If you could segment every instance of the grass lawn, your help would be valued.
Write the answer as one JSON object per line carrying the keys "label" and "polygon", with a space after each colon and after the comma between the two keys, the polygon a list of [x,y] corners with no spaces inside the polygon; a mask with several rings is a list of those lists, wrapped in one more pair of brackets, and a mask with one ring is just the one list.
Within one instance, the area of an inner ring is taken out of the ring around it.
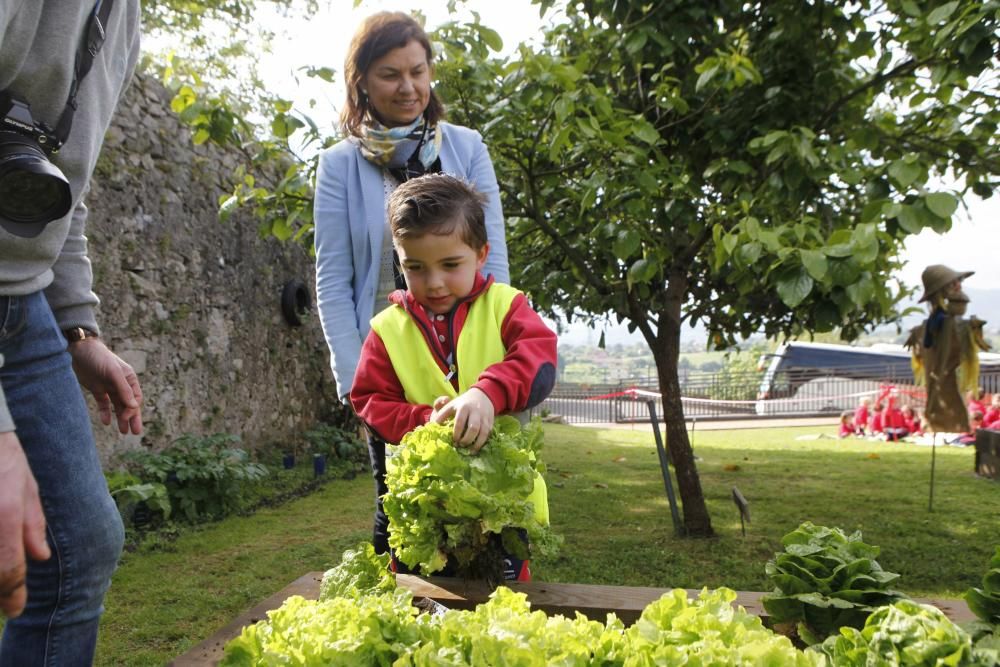
{"label": "grass lawn", "polygon": [[308,571],[325,570],[339,562],[342,551],[371,536],[373,486],[369,476],[360,475],[353,480],[334,480],[310,495],[272,509],[264,509],[249,517],[235,517],[182,534],[176,541],[148,543],[135,553],[127,554],[114,577],[105,603],[95,665],[162,665],[206,637],[238,615]]}
{"label": "grass lawn", "polygon": [[[695,446],[703,486],[718,538],[691,541],[675,538],[651,433],[638,430],[601,430],[547,424],[545,451],[553,528],[567,540],[559,556],[532,562],[536,580],[669,587],[727,586],[741,590],[765,590],[764,563],[780,546],[780,537],[804,521],[862,531],[866,542],[883,547],[879,561],[885,569],[901,573],[898,589],[915,596],[958,597],[969,585],[978,585],[995,544],[1000,543],[1000,484],[973,475],[973,448],[938,447],[934,513],[927,512],[930,447],[860,441],[796,440],[796,436],[833,430],[821,427],[697,432]],[[238,517],[187,532],[174,542],[150,544],[125,557],[107,597],[96,664],[160,665],[186,650],[246,609],[307,572],[336,565],[343,550],[370,536],[372,483],[361,474],[355,480],[331,482],[312,495],[248,517]],[[753,520],[744,539],[730,493],[736,485],[749,501]]]}
{"label": "grass lawn", "polygon": [[[567,539],[559,557],[535,560],[532,570],[539,579],[550,581],[688,588],[726,586],[740,590],[767,590],[763,564],[781,547],[780,538],[803,521],[861,531],[866,542],[882,547],[881,566],[902,575],[897,587],[910,595],[957,597],[970,585],[978,585],[995,545],[1000,544],[1000,484],[973,474],[973,448],[937,447],[934,513],[928,511],[931,447],[860,440],[796,440],[796,436],[834,432],[833,427],[816,427],[697,432],[695,444],[699,472],[717,538],[705,540],[678,540],[674,535],[652,435],[638,430],[595,430],[566,426],[549,426],[543,456],[549,467],[550,502],[554,528]],[[745,538],[741,535],[739,515],[730,495],[735,485],[748,500],[752,519]]]}

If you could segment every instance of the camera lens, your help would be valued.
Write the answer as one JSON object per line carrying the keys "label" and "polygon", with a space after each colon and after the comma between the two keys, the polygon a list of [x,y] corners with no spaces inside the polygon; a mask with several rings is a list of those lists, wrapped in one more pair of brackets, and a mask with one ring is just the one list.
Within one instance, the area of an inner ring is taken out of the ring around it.
{"label": "camera lens", "polygon": [[[48,158],[32,138],[11,131],[0,131],[0,216],[11,222],[32,224],[47,223],[65,216],[71,208],[72,198],[68,181],[59,169],[49,162]],[[9,231],[13,231],[10,226],[5,225]]]}

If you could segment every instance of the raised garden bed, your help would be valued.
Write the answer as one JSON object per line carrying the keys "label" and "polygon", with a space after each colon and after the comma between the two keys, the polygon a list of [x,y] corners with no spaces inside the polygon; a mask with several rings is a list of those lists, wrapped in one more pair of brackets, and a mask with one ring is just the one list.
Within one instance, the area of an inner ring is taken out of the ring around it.
{"label": "raised garden bed", "polygon": [[[522,583],[510,582],[508,588],[525,594],[533,608],[552,614],[571,616],[577,610],[592,619],[603,622],[609,612],[613,612],[626,624],[633,623],[647,605],[669,590],[664,588],[545,583],[541,582]],[[178,667],[201,667],[218,664],[222,657],[226,643],[240,634],[243,627],[265,619],[267,611],[280,607],[287,598],[297,594],[312,600],[318,597],[323,572],[310,572],[238,617],[211,636],[170,663]],[[423,578],[412,575],[397,575],[397,584],[412,591],[415,600],[428,598],[450,608],[471,609],[487,599],[490,590],[482,583],[437,577]],[[917,598],[917,601],[937,607],[956,623],[964,623],[975,618],[963,600]],[[744,607],[749,613],[767,617],[760,600],[763,592],[739,592],[734,604]],[[699,590],[687,589],[689,598],[697,597]]]}
{"label": "raised garden bed", "polygon": [[976,434],[975,447],[975,472],[982,476],[994,479],[1000,479],[1000,430],[986,429],[979,429]]}

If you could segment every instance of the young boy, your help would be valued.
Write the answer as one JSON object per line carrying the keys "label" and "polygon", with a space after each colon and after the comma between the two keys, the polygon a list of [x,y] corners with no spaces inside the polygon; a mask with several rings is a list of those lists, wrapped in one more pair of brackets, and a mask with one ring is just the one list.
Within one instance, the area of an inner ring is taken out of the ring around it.
{"label": "young boy", "polygon": [[[371,331],[363,345],[350,396],[355,411],[373,431],[388,443],[398,443],[406,433],[430,421],[441,423],[453,417],[455,445],[469,448],[475,453],[486,443],[496,414],[521,412],[538,404],[550,393],[555,381],[557,339],[518,290],[480,275],[489,251],[484,220],[484,197],[463,181],[445,174],[431,174],[402,183],[389,198],[387,218],[407,288],[390,294],[391,306],[372,319]],[[385,494],[385,458],[372,461],[379,497]],[[387,524],[379,499],[376,516],[376,542]]]}

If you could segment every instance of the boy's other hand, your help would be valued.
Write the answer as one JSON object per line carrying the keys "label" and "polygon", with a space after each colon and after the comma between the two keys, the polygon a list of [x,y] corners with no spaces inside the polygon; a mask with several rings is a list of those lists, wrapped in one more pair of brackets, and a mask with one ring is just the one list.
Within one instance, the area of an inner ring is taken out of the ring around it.
{"label": "boy's other hand", "polygon": [[473,454],[477,454],[485,444],[492,430],[495,414],[495,408],[486,394],[477,388],[472,388],[450,401],[445,397],[440,397],[434,401],[432,414],[430,420],[436,423],[442,423],[453,416],[455,421],[454,440],[456,446],[469,447]]}

